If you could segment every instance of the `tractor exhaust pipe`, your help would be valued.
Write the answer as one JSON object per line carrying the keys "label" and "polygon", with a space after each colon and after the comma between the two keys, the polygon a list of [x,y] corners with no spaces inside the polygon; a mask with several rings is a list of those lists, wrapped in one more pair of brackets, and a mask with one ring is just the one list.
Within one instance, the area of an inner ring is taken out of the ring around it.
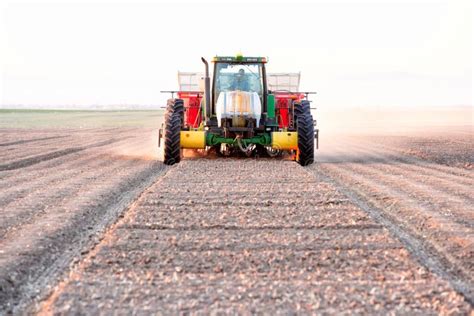
{"label": "tractor exhaust pipe", "polygon": [[206,119],[209,119],[211,114],[211,103],[210,86],[209,67],[208,62],[202,56],[201,59],[202,61],[205,65],[205,78],[204,76],[205,90],[204,92],[205,96],[205,115]]}

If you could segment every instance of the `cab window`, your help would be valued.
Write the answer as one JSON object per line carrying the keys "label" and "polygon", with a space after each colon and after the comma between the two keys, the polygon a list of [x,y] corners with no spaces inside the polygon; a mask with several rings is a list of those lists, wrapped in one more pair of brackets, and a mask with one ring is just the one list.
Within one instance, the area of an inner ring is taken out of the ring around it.
{"label": "cab window", "polygon": [[215,100],[221,92],[236,91],[256,92],[261,98],[263,93],[262,67],[261,64],[243,64],[223,63],[219,63],[216,65],[215,90]]}

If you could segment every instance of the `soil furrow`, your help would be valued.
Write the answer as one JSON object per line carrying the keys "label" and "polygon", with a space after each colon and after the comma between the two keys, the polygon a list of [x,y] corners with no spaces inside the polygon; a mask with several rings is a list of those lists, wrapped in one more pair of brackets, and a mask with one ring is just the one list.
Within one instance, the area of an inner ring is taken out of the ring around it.
{"label": "soil furrow", "polygon": [[14,145],[23,144],[34,142],[45,141],[43,140],[59,139],[69,137],[67,136],[49,136],[51,137],[46,137],[30,139],[24,140],[14,141],[6,143],[0,143],[0,147],[10,146]]}
{"label": "soil furrow", "polygon": [[0,224],[0,238],[8,238],[9,233],[14,233],[18,231],[22,231],[22,226],[36,221],[53,207],[54,209],[61,208],[64,204],[76,199],[80,196],[94,192],[95,183],[102,182],[109,177],[109,175],[117,172],[124,168],[132,168],[136,162],[132,161],[121,161],[113,162],[105,160],[95,165],[91,165],[87,170],[83,170],[78,177],[60,177],[56,183],[45,184],[50,189],[47,193],[41,190],[31,191],[23,196],[23,199],[14,200],[2,207],[3,211],[2,221]]}
{"label": "soil furrow", "polygon": [[[0,259],[0,285],[2,289],[0,293],[0,312],[18,312],[40,299],[67,269],[73,261],[78,258],[96,242],[102,233],[144,189],[156,180],[164,170],[160,163],[149,163],[140,170],[129,172],[127,178],[120,174],[115,173],[115,179],[110,180],[107,186],[100,185],[100,190],[92,197],[85,196],[68,202],[69,206],[54,208],[37,220],[22,227],[22,231],[2,242],[3,259]],[[56,223],[53,227],[50,223]]]}
{"label": "soil furrow", "polygon": [[149,224],[124,224],[116,229],[137,230],[159,230],[182,231],[201,231],[224,230],[250,231],[259,230],[257,231],[276,230],[280,231],[283,230],[356,230],[379,229],[383,226],[376,224],[345,225],[295,225],[275,226],[270,225],[250,226],[216,225],[194,226],[190,225],[186,226],[169,226]]}
{"label": "soil furrow", "polygon": [[[4,181],[8,181],[10,187],[22,184],[23,183],[30,183],[33,179],[37,179],[41,180],[41,178],[51,175],[51,173],[59,173],[65,171],[76,169],[83,167],[94,161],[95,158],[100,159],[100,157],[108,157],[113,158],[112,153],[108,153],[106,148],[110,145],[106,145],[100,148],[93,148],[80,152],[50,160],[43,161],[40,163],[29,166],[22,169],[4,171],[0,174],[0,178]],[[127,138],[111,144],[112,147],[124,145],[131,140]]]}
{"label": "soil furrow", "polygon": [[51,152],[46,154],[37,155],[29,158],[22,159],[12,162],[6,164],[0,165],[0,171],[9,170],[13,170],[30,166],[44,161],[53,159],[92,148],[106,145],[111,144],[120,140],[121,139],[112,139],[106,141],[98,142],[91,145],[78,147],[74,147],[60,150]]}
{"label": "soil furrow", "polygon": [[374,141],[369,141],[362,139],[357,138],[351,142],[352,146],[357,147],[364,148],[370,151],[379,152],[385,153],[391,159],[395,161],[404,163],[412,165],[417,165],[425,168],[428,170],[434,170],[448,174],[460,177],[462,179],[473,179],[474,172],[469,170],[455,167],[438,164],[438,163],[425,160],[419,157],[411,156],[407,155],[407,152],[399,148],[393,148],[388,145],[379,143]]}
{"label": "soil furrow", "polygon": [[[451,216],[444,216],[444,214],[439,213],[438,209],[431,209],[427,207],[423,200],[417,200],[400,191],[398,187],[384,184],[382,179],[375,179],[358,172],[347,172],[348,167],[338,165],[324,164],[319,168],[338,176],[341,180],[346,179],[352,183],[356,184],[355,190],[360,187],[363,189],[363,194],[369,198],[373,198],[387,206],[387,211],[391,212],[395,214],[406,212],[413,212],[411,219],[415,227],[422,230],[428,230],[424,233],[431,234],[429,233],[434,230],[441,232],[452,239],[453,244],[458,244],[459,247],[465,247],[466,243],[463,239],[470,239],[472,232],[470,228],[457,223]],[[415,221],[414,217],[419,217],[424,219],[421,221]],[[461,221],[464,225],[466,221]]]}
{"label": "soil furrow", "polygon": [[449,220],[474,229],[474,209],[469,205],[473,205],[474,201],[470,199],[459,197],[453,194],[448,194],[441,189],[408,180],[405,177],[391,174],[390,171],[381,166],[368,167],[354,164],[344,164],[344,168],[351,170],[355,173],[374,180],[379,184],[381,189],[388,188],[392,188],[392,193],[401,198],[412,206],[416,207],[420,207],[428,212],[432,212]]}
{"label": "soil furrow", "polygon": [[[405,154],[402,156],[391,153],[389,153],[387,149],[375,149],[371,147],[368,144],[364,145],[348,142],[342,142],[338,145],[331,145],[331,149],[345,147],[344,155],[338,157],[344,157],[342,162],[356,162],[362,164],[373,162],[376,163],[388,163],[403,169],[413,171],[428,176],[432,179],[438,179],[442,181],[448,181],[453,184],[459,183],[465,185],[474,185],[474,175],[467,170],[454,167],[442,166],[433,162],[424,161],[416,162],[417,158],[414,160]],[[405,161],[401,160],[407,158],[409,159]],[[441,166],[443,170],[438,169]],[[369,158],[366,160],[363,158]],[[450,169],[450,172],[446,171]]]}
{"label": "soil furrow", "polygon": [[[26,195],[41,188],[42,187],[57,183],[66,178],[73,178],[81,174],[91,168],[98,168],[111,163],[106,159],[111,157],[104,154],[78,154],[77,156],[71,157],[64,162],[54,161],[58,166],[49,166],[45,167],[41,166],[38,169],[30,171],[27,176],[23,176],[22,171],[16,171],[20,173],[17,178],[14,173],[13,175],[7,179],[3,179],[4,183],[6,183],[6,189],[0,191],[0,207],[3,207],[14,201],[20,200],[26,197]],[[54,168],[54,173],[53,171],[49,168]]]}
{"label": "soil furrow", "polygon": [[[418,238],[419,242],[424,244],[433,249],[437,261],[443,261],[445,269],[458,272],[459,279],[464,280],[465,284],[464,289],[473,281],[471,279],[472,263],[466,259],[472,256],[473,249],[469,241],[473,238],[472,230],[465,227],[461,227],[457,224],[445,218],[440,218],[436,212],[432,212],[417,204],[417,202],[412,200],[408,204],[405,200],[407,195],[398,196],[392,188],[386,187],[363,176],[352,173],[337,165],[331,165],[327,164],[320,166],[319,170],[323,171],[341,183],[346,185],[353,184],[352,190],[346,189],[349,193],[355,191],[367,200],[369,200],[381,209],[386,216]],[[398,203],[391,202],[394,197]],[[379,193],[373,193],[375,191]]]}
{"label": "soil furrow", "polygon": [[425,266],[450,283],[458,292],[462,294],[469,303],[474,306],[474,282],[469,278],[469,274],[460,276],[454,272],[458,269],[453,269],[453,266],[447,263],[443,258],[444,253],[442,254],[433,251],[428,242],[419,236],[411,234],[411,229],[407,229],[399,224],[393,217],[388,215],[384,210],[368,204],[362,196],[350,189],[331,176],[325,175],[319,175],[327,181],[332,183],[355,204],[367,212],[378,222],[384,225],[397,239],[401,241],[410,252],[416,258]]}
{"label": "soil furrow", "polygon": [[[333,185],[290,161],[258,160],[203,160],[184,160],[147,190],[103,240],[64,282],[60,284],[43,306],[43,312],[56,313],[93,313],[96,309],[92,298],[100,297],[101,311],[140,314],[150,310],[161,313],[172,313],[218,311],[225,313],[236,311],[257,313],[268,310],[268,306],[277,306],[287,311],[302,303],[309,305],[308,313],[328,310],[317,304],[318,298],[328,296],[328,288],[311,286],[313,282],[327,282],[336,286],[331,291],[330,298],[338,303],[332,313],[348,309],[345,299],[351,302],[351,310],[370,312],[376,296],[385,302],[378,311],[389,311],[399,296],[411,302],[403,307],[404,312],[433,313],[447,307],[464,312],[470,308],[448,284],[419,264],[387,230],[368,216],[368,212],[356,205]],[[279,181],[269,181],[269,189],[258,191],[258,185],[248,203],[241,203],[246,197],[250,182],[263,176],[268,179],[275,178]],[[268,191],[274,192],[273,203],[251,203],[252,197],[268,196]],[[420,304],[419,292],[437,301],[436,307],[430,304]],[[217,179],[211,184],[196,185],[196,179]],[[208,188],[212,190],[212,204],[204,203]],[[112,296],[102,295],[106,289],[115,289]],[[126,304],[136,298],[140,298],[139,304]],[[280,305],[279,297],[286,297],[285,305]],[[186,194],[186,201],[177,198]],[[217,195],[221,197],[223,203],[218,203]],[[327,222],[321,223],[320,218],[327,218]],[[290,196],[293,205],[286,203]],[[239,293],[241,298],[230,299]],[[302,293],[314,293],[310,297]]]}
{"label": "soil furrow", "polygon": [[[100,141],[104,141],[115,138],[116,134],[108,132],[106,133],[95,130],[97,132],[85,133],[81,131],[76,132],[72,131],[66,136],[62,132],[62,137],[68,137],[67,142],[63,139],[57,138],[47,142],[35,143],[24,146],[16,146],[0,152],[0,158],[5,161],[13,162],[15,160],[31,158],[46,151],[52,151],[66,147],[65,145],[72,147],[88,146]],[[119,134],[124,138],[137,136],[136,134],[124,131]],[[130,145],[134,145],[131,142]]]}
{"label": "soil furrow", "polygon": [[54,151],[62,148],[71,147],[76,147],[81,146],[88,145],[88,140],[90,143],[99,141],[100,140],[105,140],[98,137],[92,137],[92,142],[90,140],[90,138],[83,139],[77,135],[68,135],[66,140],[61,138],[54,138],[46,142],[34,143],[27,145],[21,145],[7,148],[0,153],[0,157],[3,161],[8,162],[13,162],[17,160],[30,158],[39,154],[50,151]]}
{"label": "soil furrow", "polygon": [[[428,184],[420,178],[418,173],[409,171],[403,168],[384,163],[384,164],[377,163],[368,165],[351,162],[337,165],[376,181],[397,191],[397,196],[406,195],[412,203],[418,201],[423,201],[423,208],[427,207],[437,213],[463,225],[467,225],[472,229],[474,224],[474,215],[470,206],[474,204],[474,200],[472,193],[468,194],[472,190],[471,186],[456,185],[456,189],[449,187],[443,186],[441,181],[434,181]],[[339,153],[343,152],[342,148],[332,150]],[[463,192],[459,192],[461,188]]]}

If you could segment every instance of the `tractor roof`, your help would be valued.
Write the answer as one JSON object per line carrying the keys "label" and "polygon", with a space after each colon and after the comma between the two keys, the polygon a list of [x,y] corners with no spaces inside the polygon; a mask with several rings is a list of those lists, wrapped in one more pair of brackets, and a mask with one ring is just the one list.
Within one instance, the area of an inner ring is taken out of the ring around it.
{"label": "tractor roof", "polygon": [[236,55],[238,56],[215,56],[212,61],[215,62],[240,63],[266,63],[267,61],[266,57],[245,57],[241,55]]}

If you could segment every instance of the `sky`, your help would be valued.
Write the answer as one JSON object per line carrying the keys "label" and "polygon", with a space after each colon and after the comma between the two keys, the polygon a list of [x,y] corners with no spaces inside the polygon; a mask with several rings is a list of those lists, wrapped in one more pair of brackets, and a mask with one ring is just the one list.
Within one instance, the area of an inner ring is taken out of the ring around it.
{"label": "sky", "polygon": [[301,72],[301,90],[318,92],[313,99],[322,107],[363,106],[433,106],[472,105],[472,47],[473,29],[471,0],[434,1],[259,1],[171,2],[149,1],[16,1],[0,0],[0,107],[19,104],[28,106],[153,105],[163,105],[169,96],[159,91],[177,89],[177,71],[203,71],[200,56],[210,59],[216,55],[234,55],[240,52],[245,56],[265,56],[269,58],[268,72]]}

